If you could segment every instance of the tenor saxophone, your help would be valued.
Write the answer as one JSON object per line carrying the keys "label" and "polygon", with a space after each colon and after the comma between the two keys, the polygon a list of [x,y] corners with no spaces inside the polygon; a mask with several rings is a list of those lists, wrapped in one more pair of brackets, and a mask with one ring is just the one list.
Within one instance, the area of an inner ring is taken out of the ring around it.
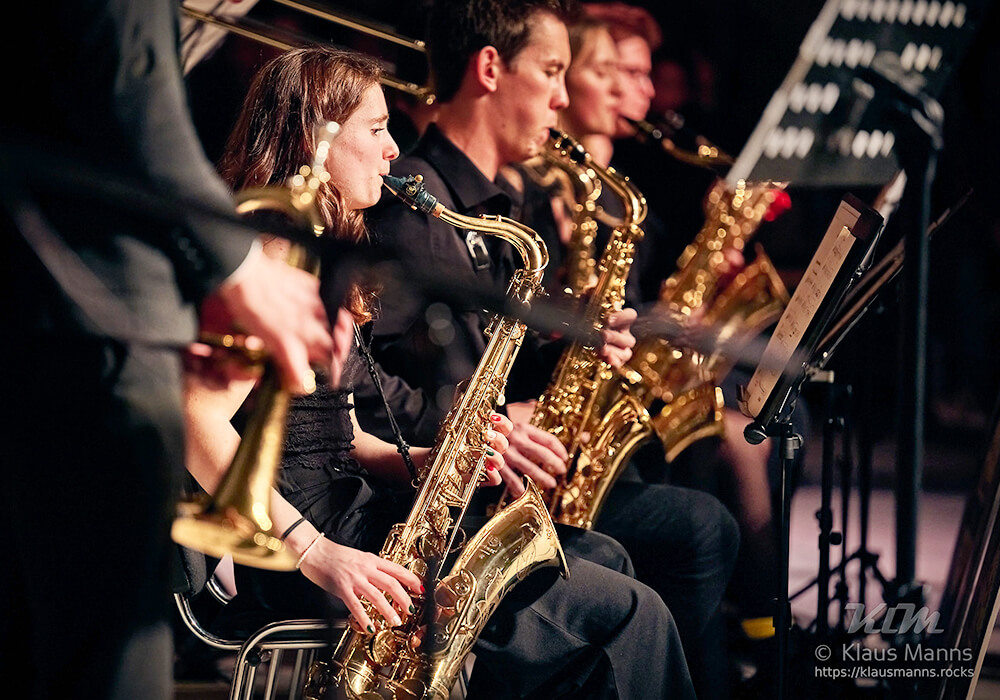
{"label": "tenor saxophone", "polygon": [[[668,462],[672,461],[687,447],[700,439],[723,434],[723,395],[717,384],[731,365],[731,353],[718,351],[707,354],[656,334],[640,336],[628,363],[617,372],[606,373],[591,389],[586,426],[580,430],[588,440],[572,446],[571,468],[547,500],[555,521],[588,529],[594,524],[612,486],[641,445],[658,438]],[[663,314],[681,324],[694,322],[710,324],[729,350],[779,316],[789,296],[764,251],[760,249],[757,258],[726,285],[721,284],[726,246],[742,250],[783,186],[771,183],[749,185],[742,183],[730,190],[720,179],[706,199],[706,222],[693,243],[686,248],[678,263],[678,269],[664,284],[654,314]]]}
{"label": "tenor saxophone", "polygon": [[[401,627],[391,628],[368,601],[363,601],[374,626],[373,633],[349,627],[335,648],[331,661],[312,664],[303,696],[318,699],[334,686],[337,698],[419,700],[446,700],[467,656],[493,611],[517,583],[539,567],[555,567],[568,576],[567,564],[552,521],[536,486],[528,479],[525,494],[495,514],[467,543],[461,544],[459,524],[484,473],[487,424],[490,413],[503,402],[507,376],[525,335],[525,324],[512,318],[496,315],[486,331],[489,339],[482,358],[444,421],[426,464],[418,474],[419,488],[407,521],[393,526],[379,554],[432,583],[425,598],[414,598],[417,609]],[[460,228],[476,230],[508,241],[519,253],[525,265],[514,274],[506,294],[512,304],[528,304],[533,297],[542,293],[541,279],[549,258],[545,245],[532,229],[504,217],[467,217],[448,210],[424,189],[420,175],[403,178],[384,176],[386,187],[413,207]],[[409,645],[428,611],[433,621],[418,651]],[[456,549],[459,555],[445,574],[444,563]]]}
{"label": "tenor saxophone", "polygon": [[[570,214],[571,225],[562,272],[562,281],[565,293],[578,297],[589,291],[595,280],[596,261],[595,254],[598,225],[597,213],[599,208],[598,201],[603,192],[602,179],[595,170],[581,145],[568,142],[560,131],[551,130],[550,136],[541,153],[522,164],[523,170],[539,186],[545,190],[555,192]],[[572,158],[563,153],[563,149],[571,149],[576,152]]]}
{"label": "tenor saxophone", "polygon": [[[556,436],[569,453],[568,472],[545,497],[551,513],[556,522],[589,526],[577,519],[577,509],[602,498],[616,476],[604,470],[609,452],[630,441],[633,434],[649,421],[645,412],[626,395],[621,402],[608,403],[608,389],[614,386],[618,371],[597,355],[596,348],[577,340],[565,350],[545,391],[536,403],[530,423]],[[647,213],[645,198],[630,181],[612,168],[605,168],[594,163],[587,152],[567,135],[556,132],[552,144],[557,153],[572,166],[597,173],[604,187],[620,198],[624,211],[612,227],[607,244],[596,266],[597,280],[589,291],[583,312],[584,322],[598,329],[602,328],[608,316],[623,304],[626,284],[636,245],[644,235],[641,225]]]}

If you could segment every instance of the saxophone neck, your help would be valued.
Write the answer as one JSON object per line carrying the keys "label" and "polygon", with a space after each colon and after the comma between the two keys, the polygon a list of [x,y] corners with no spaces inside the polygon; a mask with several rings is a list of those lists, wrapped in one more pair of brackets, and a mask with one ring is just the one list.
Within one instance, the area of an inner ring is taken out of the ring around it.
{"label": "saxophone neck", "polygon": [[[659,144],[663,150],[677,161],[711,170],[721,176],[735,163],[733,158],[699,134],[691,135],[690,128],[685,125],[683,117],[676,113],[670,112],[664,115],[667,124],[656,125],[648,121],[625,118],[636,131],[636,139],[641,143]],[[681,134],[694,143],[693,148],[683,148],[677,145]]]}
{"label": "saxophone neck", "polygon": [[610,166],[602,166],[597,163],[581,144],[564,132],[550,128],[550,136],[548,142],[548,152],[574,168],[596,174],[599,182],[621,200],[625,212],[620,221],[608,222],[616,226],[637,226],[643,222],[647,214],[647,204],[645,198],[636,186],[626,177]]}
{"label": "saxophone neck", "polygon": [[384,184],[392,193],[417,210],[440,219],[458,228],[473,230],[505,240],[517,250],[522,259],[525,275],[535,281],[540,281],[549,260],[547,248],[544,242],[533,229],[515,220],[500,216],[486,216],[474,217],[461,214],[447,208],[425,189],[422,176],[418,174],[401,177],[389,175],[383,176]]}

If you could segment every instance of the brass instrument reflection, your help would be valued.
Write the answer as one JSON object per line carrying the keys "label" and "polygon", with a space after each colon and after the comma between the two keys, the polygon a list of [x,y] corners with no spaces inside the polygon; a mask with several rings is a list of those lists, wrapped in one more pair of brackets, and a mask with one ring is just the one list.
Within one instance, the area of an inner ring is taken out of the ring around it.
{"label": "brass instrument reflection", "polygon": [[[296,569],[296,558],[275,533],[270,516],[270,501],[283,451],[286,419],[291,399],[291,393],[283,387],[277,366],[258,353],[246,356],[248,362],[261,368],[262,375],[256,391],[254,406],[232,462],[212,497],[202,496],[180,503],[171,533],[173,540],[183,546],[219,558],[230,555],[235,563],[265,569],[285,571]],[[253,188],[238,193],[237,214],[246,215],[267,211],[283,214],[293,223],[319,237],[325,229],[315,200],[320,184],[329,177],[324,165],[330,143],[340,129],[338,124],[331,122],[320,127],[313,166],[303,166],[288,185]],[[294,267],[318,274],[318,260],[300,245],[292,244],[286,261]]]}
{"label": "brass instrument reflection", "polygon": [[[189,2],[182,2],[181,9],[183,16],[204,24],[282,51],[320,43],[332,43],[297,31],[277,26],[245,15],[206,12],[196,8]],[[346,30],[425,56],[426,46],[423,40],[409,38],[334,11],[331,7],[302,0],[268,0],[305,16],[334,24]],[[431,87],[400,78],[387,69],[380,82],[385,86],[415,97],[430,105],[436,100]]]}

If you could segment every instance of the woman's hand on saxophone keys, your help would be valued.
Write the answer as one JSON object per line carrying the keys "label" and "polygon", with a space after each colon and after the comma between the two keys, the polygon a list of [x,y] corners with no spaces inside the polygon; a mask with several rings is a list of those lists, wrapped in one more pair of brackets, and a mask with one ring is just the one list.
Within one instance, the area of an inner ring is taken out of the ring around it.
{"label": "woman's hand on saxophone keys", "polygon": [[613,312],[609,315],[601,332],[604,343],[597,351],[598,356],[616,368],[624,365],[631,357],[636,340],[629,329],[638,316],[635,309],[627,308]]}
{"label": "woman's hand on saxophone keys", "polygon": [[307,578],[341,600],[360,629],[374,631],[374,625],[361,602],[362,597],[369,601],[390,626],[397,627],[414,608],[410,593],[419,594],[423,588],[421,579],[406,568],[373,554],[338,544],[320,535],[316,541],[306,540],[305,556],[301,561],[300,569]]}
{"label": "woman's hand on saxophone keys", "polygon": [[497,413],[491,413],[489,426],[486,430],[486,470],[484,474],[485,479],[482,485],[495,486],[502,484],[501,474],[505,466],[505,460],[504,455],[509,447],[508,436],[513,428],[513,424],[509,418]]}

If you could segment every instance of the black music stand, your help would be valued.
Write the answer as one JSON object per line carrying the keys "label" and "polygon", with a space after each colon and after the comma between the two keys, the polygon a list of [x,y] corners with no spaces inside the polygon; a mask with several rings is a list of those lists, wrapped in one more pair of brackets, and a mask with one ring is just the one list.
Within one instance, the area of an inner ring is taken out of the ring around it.
{"label": "black music stand", "polygon": [[[859,323],[887,287],[896,280],[903,268],[906,253],[905,240],[901,240],[875,263],[848,290],[836,313],[835,319],[813,353],[815,360],[806,376],[811,383],[823,385],[824,403],[821,503],[817,516],[820,525],[819,544],[820,561],[817,576],[789,597],[791,601],[817,585],[817,606],[816,635],[823,638],[828,632],[829,584],[835,574],[840,575],[834,596],[840,604],[840,619],[835,633],[843,635],[845,613],[849,595],[845,569],[853,561],[859,561],[857,600],[865,603],[868,572],[872,573],[886,592],[891,584],[878,568],[878,555],[868,549],[870,495],[872,474],[870,454],[862,445],[858,444],[859,542],[857,549],[849,553],[847,546],[847,527],[854,462],[851,455],[854,436],[851,419],[853,395],[852,384],[836,385],[833,372],[824,369],[842,342]],[[839,436],[846,455],[840,460],[842,525],[840,532],[834,532],[831,506],[835,441]],[[905,179],[900,172],[900,179],[887,186],[874,206],[887,220],[896,207]],[[968,200],[972,194],[970,190],[942,213],[926,232],[928,242]],[[830,547],[843,545],[840,561],[834,568],[830,566]]]}
{"label": "black music stand", "polygon": [[788,180],[791,188],[854,188],[885,185],[901,168],[911,181],[901,215],[907,259],[900,316],[899,360],[900,380],[896,499],[896,577],[891,587],[892,602],[906,601],[921,605],[923,593],[915,581],[917,506],[922,477],[927,323],[928,251],[925,233],[930,220],[930,190],[941,145],[942,110],[937,100],[966,51],[989,6],[989,0],[939,3],[898,3],[875,0],[827,0],[802,43],[797,58],[730,171],[729,178]]}
{"label": "black music stand", "polygon": [[848,193],[844,198],[809,266],[773,332],[756,370],[747,385],[741,388],[739,403],[744,414],[753,419],[743,433],[749,443],[758,444],[769,436],[778,439],[781,464],[781,494],[779,578],[775,616],[778,649],[777,690],[779,700],[785,697],[789,616],[788,575],[790,502],[789,475],[802,440],[794,431],[791,418],[802,383],[825,356],[815,355],[851,286],[858,280],[870,262],[872,252],[884,225],[883,216]]}

